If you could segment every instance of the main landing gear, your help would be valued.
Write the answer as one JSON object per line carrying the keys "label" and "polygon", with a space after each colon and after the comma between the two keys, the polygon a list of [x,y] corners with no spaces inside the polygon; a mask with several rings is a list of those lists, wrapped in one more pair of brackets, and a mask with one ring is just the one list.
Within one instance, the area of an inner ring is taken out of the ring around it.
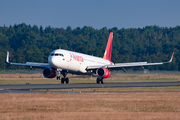
{"label": "main landing gear", "polygon": [[97,78],[97,82],[96,80],[97,84],[102,83],[100,84],[104,84],[103,78]]}
{"label": "main landing gear", "polygon": [[[67,72],[68,71],[63,71],[57,70],[57,75],[58,73],[57,78],[57,80],[60,80],[61,79],[61,82],[62,84],[66,83],[67,85],[69,82],[69,78],[66,78]],[[62,79],[61,77],[61,73],[63,75]]]}

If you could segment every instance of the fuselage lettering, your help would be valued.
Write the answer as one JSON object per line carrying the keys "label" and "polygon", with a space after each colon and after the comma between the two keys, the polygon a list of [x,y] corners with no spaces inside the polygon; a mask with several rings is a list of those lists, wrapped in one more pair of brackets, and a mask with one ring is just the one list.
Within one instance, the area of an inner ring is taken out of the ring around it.
{"label": "fuselage lettering", "polygon": [[70,61],[74,60],[77,61],[83,62],[84,61],[82,56],[79,56],[73,53],[70,53]]}

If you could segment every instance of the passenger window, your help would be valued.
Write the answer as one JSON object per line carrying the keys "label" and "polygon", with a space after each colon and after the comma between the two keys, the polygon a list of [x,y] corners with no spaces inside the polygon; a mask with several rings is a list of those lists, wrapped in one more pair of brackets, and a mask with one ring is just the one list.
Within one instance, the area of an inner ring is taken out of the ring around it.
{"label": "passenger window", "polygon": [[57,52],[55,55],[56,56],[58,56]]}
{"label": "passenger window", "polygon": [[54,56],[54,53],[52,53],[51,56]]}

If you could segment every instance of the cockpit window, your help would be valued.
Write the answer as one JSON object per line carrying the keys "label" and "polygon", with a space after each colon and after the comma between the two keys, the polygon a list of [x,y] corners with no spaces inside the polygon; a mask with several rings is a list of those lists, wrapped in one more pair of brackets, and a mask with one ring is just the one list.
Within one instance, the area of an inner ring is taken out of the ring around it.
{"label": "cockpit window", "polygon": [[65,56],[62,54],[58,54],[63,57]]}
{"label": "cockpit window", "polygon": [[64,57],[64,55],[60,53],[54,53],[56,54],[52,53],[51,56],[60,56]]}

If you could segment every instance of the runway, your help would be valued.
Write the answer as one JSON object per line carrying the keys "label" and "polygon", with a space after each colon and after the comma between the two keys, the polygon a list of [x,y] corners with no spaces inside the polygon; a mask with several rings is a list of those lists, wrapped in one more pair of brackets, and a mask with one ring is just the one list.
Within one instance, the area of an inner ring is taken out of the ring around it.
{"label": "runway", "polygon": [[[0,93],[44,93],[44,91],[31,91],[34,90],[40,90],[57,89],[69,89],[86,88],[105,88],[122,87],[157,87],[174,86],[180,86],[180,82],[119,82],[117,83],[110,83],[100,84],[92,83],[74,84],[30,84],[12,85],[0,85]],[[49,92],[58,93],[74,93],[78,92],[78,91],[59,91],[55,90],[57,91],[51,91]],[[88,92],[88,91],[79,91],[79,92],[83,93],[84,92]],[[125,92],[131,92],[129,91],[122,91]],[[138,91],[141,92],[145,92],[143,91]],[[93,92],[94,91],[90,91],[89,92]],[[116,92],[118,91],[114,91],[112,92]],[[135,91],[130,91],[133,92]],[[176,91],[179,92],[180,92],[180,91]]]}

